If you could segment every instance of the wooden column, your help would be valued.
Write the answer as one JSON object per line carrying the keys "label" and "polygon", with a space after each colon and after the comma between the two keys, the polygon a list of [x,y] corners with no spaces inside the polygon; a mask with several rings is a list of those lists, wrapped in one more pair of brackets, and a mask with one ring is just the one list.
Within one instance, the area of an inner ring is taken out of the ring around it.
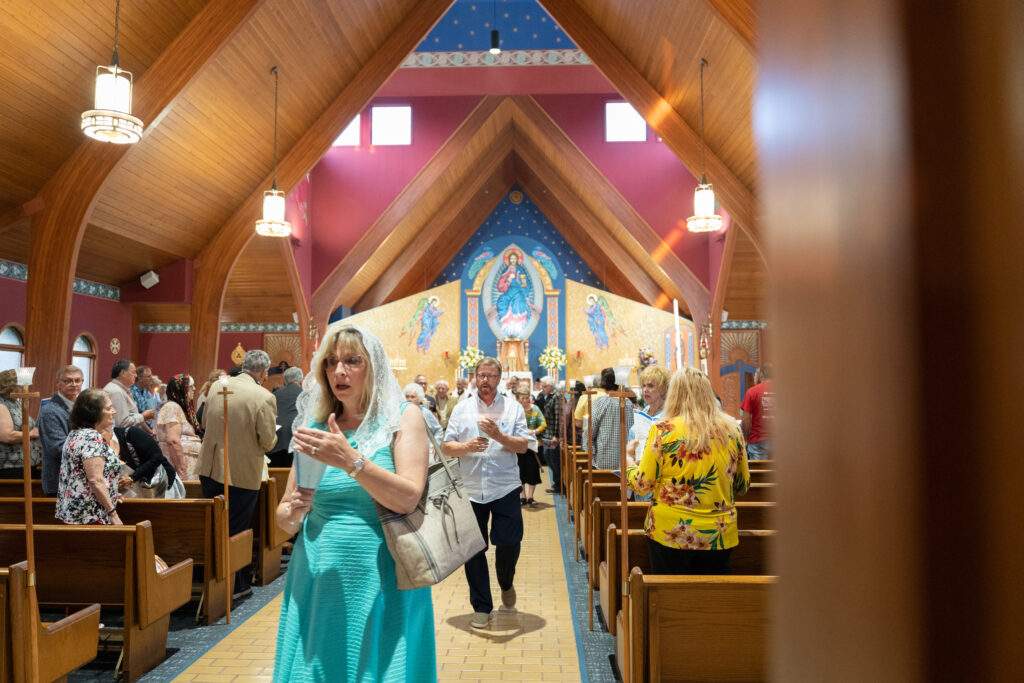
{"label": "wooden column", "polygon": [[[27,291],[26,349],[27,363],[36,367],[42,393],[53,391],[57,369],[70,361],[69,329],[73,283],[81,240],[98,193],[129,147],[85,140],[43,188],[38,198],[44,208],[32,216],[31,245]],[[150,125],[228,40],[262,0],[211,0],[139,79],[134,88],[134,113]]]}
{"label": "wooden column", "polygon": [[915,3],[904,0],[779,0],[763,3],[758,33],[761,64],[757,113],[762,168],[765,236],[772,268],[772,356],[776,366],[779,529],[775,568],[782,578],[775,601],[773,671],[775,680],[1014,680],[1024,668],[1024,597],[1020,589],[1024,558],[1019,512],[1024,465],[1019,453],[1019,396],[1024,374],[1015,357],[1024,346],[1019,300],[1024,289],[1024,241],[1021,237],[1024,98],[1024,53],[1020,38],[1024,5],[1015,1]]}

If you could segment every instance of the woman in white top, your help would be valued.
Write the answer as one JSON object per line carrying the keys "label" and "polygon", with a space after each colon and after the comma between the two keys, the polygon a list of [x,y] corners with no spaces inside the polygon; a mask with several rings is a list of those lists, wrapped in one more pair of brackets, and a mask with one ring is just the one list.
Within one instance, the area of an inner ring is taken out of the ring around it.
{"label": "woman in white top", "polygon": [[195,468],[202,444],[200,437],[202,432],[192,407],[192,401],[195,389],[193,380],[189,375],[179,374],[173,377],[167,385],[168,400],[161,408],[156,421],[156,436],[161,449],[165,456],[173,465],[179,477],[183,480],[193,480],[198,478],[195,474]]}

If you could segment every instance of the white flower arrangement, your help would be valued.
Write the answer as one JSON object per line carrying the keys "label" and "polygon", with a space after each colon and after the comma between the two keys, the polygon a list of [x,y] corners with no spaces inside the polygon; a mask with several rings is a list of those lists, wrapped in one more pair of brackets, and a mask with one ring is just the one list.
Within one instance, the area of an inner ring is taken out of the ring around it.
{"label": "white flower arrangement", "polygon": [[461,352],[459,359],[459,366],[467,370],[474,370],[476,366],[484,357],[484,356],[480,349],[474,346],[469,346]]}
{"label": "white flower arrangement", "polygon": [[565,366],[567,358],[564,352],[556,346],[548,346],[542,353],[538,360],[540,366],[552,371]]}
{"label": "white flower arrangement", "polygon": [[657,361],[652,350],[648,347],[641,347],[638,352],[639,365],[640,369],[656,364]]}

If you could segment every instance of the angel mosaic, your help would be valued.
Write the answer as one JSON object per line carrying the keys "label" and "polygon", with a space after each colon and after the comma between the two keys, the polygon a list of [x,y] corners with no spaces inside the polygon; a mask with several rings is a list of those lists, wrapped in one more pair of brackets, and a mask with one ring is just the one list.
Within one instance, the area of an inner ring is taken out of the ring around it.
{"label": "angel mosaic", "polygon": [[596,347],[601,350],[609,347],[609,330],[612,335],[624,331],[621,325],[616,319],[606,298],[602,295],[587,295],[585,312],[587,317],[588,326],[594,337]]}
{"label": "angel mosaic", "polygon": [[429,350],[432,339],[439,326],[440,318],[444,312],[440,306],[440,302],[437,296],[422,297],[418,303],[416,311],[403,327],[400,333],[401,338],[408,335],[411,340],[417,325],[419,329],[415,342],[418,352],[425,353]]}

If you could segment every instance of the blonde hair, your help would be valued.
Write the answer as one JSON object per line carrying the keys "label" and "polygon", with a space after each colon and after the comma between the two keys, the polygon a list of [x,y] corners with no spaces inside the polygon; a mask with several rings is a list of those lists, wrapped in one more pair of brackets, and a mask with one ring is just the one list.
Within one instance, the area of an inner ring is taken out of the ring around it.
{"label": "blonde hair", "polygon": [[364,358],[366,369],[363,390],[360,399],[360,413],[365,413],[369,405],[373,389],[374,370],[370,356],[363,342],[362,334],[353,327],[341,327],[333,334],[326,335],[322,341],[313,362],[313,370],[320,389],[320,400],[315,402],[311,411],[311,416],[316,422],[325,423],[330,414],[341,415],[342,404],[335,396],[331,387],[332,383],[328,378],[326,364],[328,359],[336,352],[340,355],[356,355]]}
{"label": "blonde hair", "polygon": [[669,373],[664,367],[653,365],[645,368],[640,372],[639,379],[641,386],[652,381],[663,398],[666,395],[671,377]]}
{"label": "blonde hair", "polygon": [[218,380],[221,375],[226,374],[224,370],[220,369],[214,369],[210,373],[206,382],[200,387],[198,394],[203,396],[207,396],[210,389]]}
{"label": "blonde hair", "polygon": [[673,375],[669,383],[664,412],[666,419],[681,418],[687,426],[687,433],[684,444],[689,453],[705,453],[710,450],[712,441],[726,442],[741,437],[737,423],[719,409],[713,389],[707,376],[696,368],[687,367]]}

